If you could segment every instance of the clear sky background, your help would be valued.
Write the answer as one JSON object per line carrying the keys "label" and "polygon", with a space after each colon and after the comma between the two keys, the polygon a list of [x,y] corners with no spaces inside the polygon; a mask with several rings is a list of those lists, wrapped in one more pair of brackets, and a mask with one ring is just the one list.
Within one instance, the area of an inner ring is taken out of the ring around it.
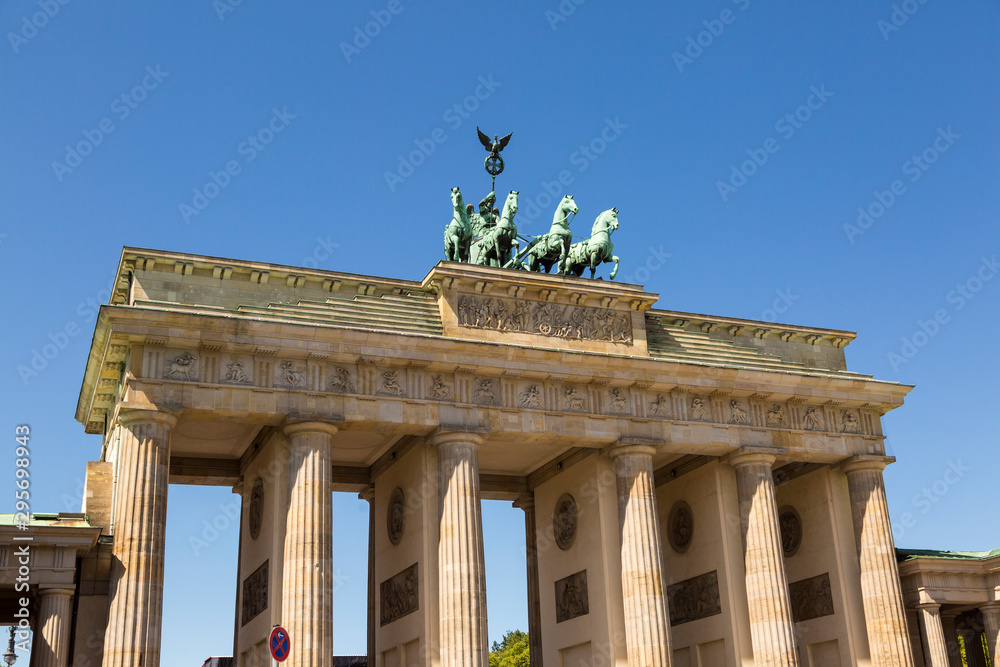
{"label": "clear sky background", "polygon": [[[442,228],[450,218],[449,187],[461,186],[468,202],[486,195],[489,183],[475,129],[513,135],[497,191],[520,190],[522,232],[543,233],[553,212],[545,188],[573,194],[581,210],[574,229],[584,235],[599,211],[618,206],[622,228],[613,236],[625,278],[660,294],[659,308],[848,329],[860,334],[846,351],[850,369],[917,386],[902,407],[884,418],[891,451],[900,460],[885,475],[898,546],[970,550],[1000,547],[996,477],[1000,464],[996,337],[1000,299],[998,212],[1000,9],[986,0],[771,3],[748,0],[695,3],[527,2],[245,2],[67,3],[48,19],[41,1],[0,3],[0,278],[5,286],[2,424],[9,452],[0,456],[0,479],[12,511],[14,425],[31,425],[35,511],[77,511],[86,461],[99,456],[100,442],[73,419],[98,302],[105,302],[123,244],[419,280],[442,255]],[[162,665],[198,665],[205,656],[232,652],[237,530],[233,525],[197,554],[188,540],[237,498],[227,489],[174,487],[170,491]],[[365,652],[366,503],[340,493],[335,498],[336,652]],[[490,638],[526,625],[522,513],[492,501],[485,508]],[[210,199],[197,194],[231,160],[240,171]],[[273,121],[283,128],[268,145],[243,143]]]}

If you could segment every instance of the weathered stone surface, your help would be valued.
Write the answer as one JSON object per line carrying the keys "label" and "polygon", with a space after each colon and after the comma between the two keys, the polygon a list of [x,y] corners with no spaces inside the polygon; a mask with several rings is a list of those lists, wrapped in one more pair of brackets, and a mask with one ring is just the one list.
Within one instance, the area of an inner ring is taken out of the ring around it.
{"label": "weathered stone surface", "polygon": [[671,653],[666,592],[664,582],[662,544],[657,516],[652,464],[653,447],[638,445],[620,445],[612,448],[617,487],[619,523],[621,532],[621,572],[626,642],[630,667],[670,667]]}
{"label": "weathered stone surface", "polygon": [[778,522],[772,466],[775,458],[771,453],[752,451],[738,453],[730,459],[730,464],[736,469],[736,473],[746,566],[746,587],[749,604],[750,624],[755,664],[762,667],[797,667],[799,663],[793,625]]}
{"label": "weathered stone surface", "polygon": [[872,659],[875,664],[891,667],[913,667],[914,663],[907,628],[897,561],[884,486],[882,471],[890,460],[885,457],[855,457],[844,466],[848,481],[855,536],[861,569],[861,585],[869,643]]}

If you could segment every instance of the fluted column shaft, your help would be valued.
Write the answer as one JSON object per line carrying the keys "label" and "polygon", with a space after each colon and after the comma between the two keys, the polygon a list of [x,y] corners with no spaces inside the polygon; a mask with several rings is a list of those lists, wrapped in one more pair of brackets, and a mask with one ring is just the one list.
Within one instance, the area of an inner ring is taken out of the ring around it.
{"label": "fluted column shaft", "polygon": [[621,540],[621,556],[623,603],[626,643],[629,667],[670,667],[672,661],[662,551],[653,475],[652,460],[654,448],[640,445],[620,445],[612,449],[617,486],[618,511]]}
{"label": "fluted column shaft", "polygon": [[908,634],[900,581],[882,473],[890,458],[858,456],[842,467],[847,476],[856,541],[860,564],[861,590],[871,658],[874,667],[914,667],[914,662]]}
{"label": "fluted column shaft", "polygon": [[438,556],[439,578],[440,652],[440,667],[488,667],[487,609],[478,458],[478,449],[482,437],[471,433],[442,432],[434,437],[439,459],[439,543]]}
{"label": "fluted column shaft", "polygon": [[926,651],[925,660],[927,667],[949,667],[947,647],[942,621],[940,615],[940,605],[928,603],[917,605],[921,625],[926,642]]}
{"label": "fluted column shaft", "polygon": [[532,491],[517,499],[514,506],[524,510],[525,516],[527,589],[529,641],[529,653],[530,667],[542,667],[543,663],[539,581],[535,502]]}
{"label": "fluted column shaft", "polygon": [[958,640],[958,635],[956,625],[956,616],[953,614],[942,614],[941,617],[946,646],[950,667],[963,667],[961,657]]}
{"label": "fluted column shaft", "polygon": [[338,431],[335,425],[319,422],[294,422],[285,426],[284,430],[289,439],[289,503],[285,522],[286,528],[283,554],[281,621],[292,641],[292,648],[285,664],[289,667],[330,667],[332,663],[332,575],[332,437]]}
{"label": "fluted column shaft", "polygon": [[115,524],[109,612],[103,660],[104,667],[158,667],[160,661],[166,517],[170,447],[170,430],[177,421],[173,415],[144,410],[130,410],[120,412],[121,434],[118,452],[117,518]]}
{"label": "fluted column shaft", "polygon": [[990,658],[994,666],[1000,664],[1000,603],[995,603],[980,608],[984,624],[987,643],[990,651]]}
{"label": "fluted column shaft", "polygon": [[795,643],[795,633],[791,612],[777,512],[772,466],[776,458],[769,453],[753,452],[741,452],[730,458],[730,464],[735,468],[742,528],[751,637],[755,664],[759,667],[797,667],[799,663]]}
{"label": "fluted column shaft", "polygon": [[66,667],[68,663],[70,636],[72,620],[72,597],[75,593],[75,589],[41,589],[39,593],[40,597],[40,607],[36,624],[38,630],[32,651],[32,667]]}

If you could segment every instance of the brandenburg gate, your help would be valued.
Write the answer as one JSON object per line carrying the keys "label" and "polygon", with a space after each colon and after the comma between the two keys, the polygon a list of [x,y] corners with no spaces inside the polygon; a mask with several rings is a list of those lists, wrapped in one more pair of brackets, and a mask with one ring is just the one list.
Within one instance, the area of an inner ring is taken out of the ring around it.
{"label": "brandenburg gate", "polygon": [[658,296],[636,285],[448,261],[437,263],[420,282],[134,248],[125,248],[111,303],[100,310],[76,414],[88,432],[104,436],[99,460],[88,467],[88,499],[109,496],[110,578],[106,609],[103,663],[106,667],[155,667],[160,663],[166,513],[169,484],[227,485],[242,497],[234,651],[239,666],[269,665],[265,641],[273,625],[283,624],[294,641],[288,666],[330,667],[332,651],[332,492],[357,492],[370,503],[368,637],[370,667],[484,667],[488,664],[486,596],[481,498],[507,500],[524,511],[532,667],[584,667],[913,665],[882,474],[887,463],[881,416],[902,404],[909,387],[847,370],[844,352],[854,333],[657,309]]}

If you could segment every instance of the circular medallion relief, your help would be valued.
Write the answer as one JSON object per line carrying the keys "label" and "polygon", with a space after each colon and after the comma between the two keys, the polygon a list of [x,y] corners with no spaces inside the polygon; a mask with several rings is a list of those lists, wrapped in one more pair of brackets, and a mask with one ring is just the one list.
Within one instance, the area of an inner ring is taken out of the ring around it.
{"label": "circular medallion relief", "polygon": [[801,520],[796,510],[790,506],[784,506],[779,511],[779,523],[783,553],[786,557],[794,555],[797,551],[801,543],[802,535],[802,529]]}
{"label": "circular medallion relief", "polygon": [[390,497],[387,512],[387,531],[390,542],[396,546],[400,541],[403,533],[405,514],[405,505],[403,491],[397,486],[393,491]]}
{"label": "circular medallion relief", "polygon": [[571,494],[563,494],[557,501],[553,518],[553,528],[554,536],[557,546],[563,550],[568,550],[574,543],[577,531],[578,515],[578,508],[575,500]]}
{"label": "circular medallion relief", "polygon": [[693,513],[689,505],[683,501],[677,501],[671,509],[668,520],[668,539],[673,549],[679,553],[685,552],[690,545],[693,535]]}
{"label": "circular medallion relief", "polygon": [[250,535],[253,540],[257,539],[259,535],[262,523],[263,513],[263,500],[264,488],[262,479],[258,478],[252,487],[248,515],[248,519]]}

